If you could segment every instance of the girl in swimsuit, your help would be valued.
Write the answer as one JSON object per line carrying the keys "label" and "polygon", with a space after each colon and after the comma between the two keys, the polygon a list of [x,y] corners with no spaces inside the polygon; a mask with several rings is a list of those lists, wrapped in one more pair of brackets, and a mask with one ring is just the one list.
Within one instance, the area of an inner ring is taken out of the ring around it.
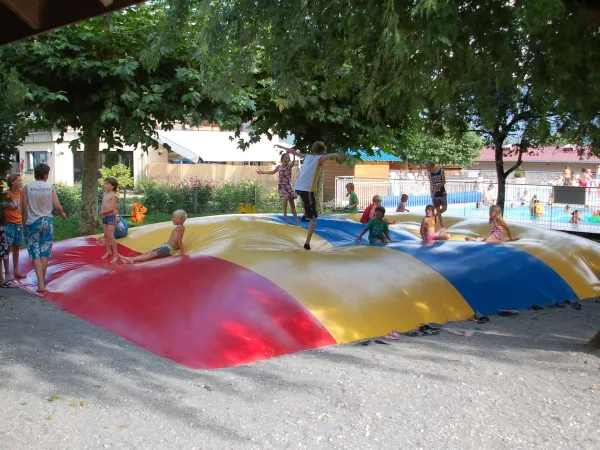
{"label": "girl in swimsuit", "polygon": [[292,187],[291,179],[292,177],[292,169],[295,163],[295,156],[290,161],[290,156],[288,153],[284,153],[281,158],[281,164],[271,171],[266,171],[258,170],[257,174],[274,174],[278,171],[278,192],[283,201],[283,212],[284,218],[287,223],[291,223],[287,215],[287,205],[289,204],[294,217],[295,225],[299,225],[297,213],[295,205],[296,194]]}
{"label": "girl in swimsuit", "polygon": [[433,205],[427,205],[425,211],[425,216],[422,221],[420,231],[421,236],[424,241],[445,240],[451,239],[449,235],[444,228],[436,229],[436,222],[435,209]]}
{"label": "girl in swimsuit", "polygon": [[476,238],[464,238],[468,241],[472,241],[496,243],[500,243],[504,242],[504,229],[508,235],[509,241],[518,240],[512,238],[510,230],[505,221],[503,220],[501,208],[497,205],[490,206],[489,215],[489,223],[490,233],[489,237],[485,238],[480,237]]}

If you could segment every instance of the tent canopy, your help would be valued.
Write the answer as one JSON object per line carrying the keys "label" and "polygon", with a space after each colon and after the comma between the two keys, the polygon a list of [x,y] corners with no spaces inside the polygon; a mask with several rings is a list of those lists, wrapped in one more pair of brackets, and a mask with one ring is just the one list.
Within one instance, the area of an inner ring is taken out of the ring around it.
{"label": "tent canopy", "polygon": [[[249,149],[243,150],[238,148],[235,133],[231,132],[190,130],[178,130],[168,131],[158,130],[158,141],[169,146],[173,152],[195,163],[204,162],[280,162],[282,150],[273,147],[276,144],[285,142],[276,137],[271,141],[266,137],[262,137],[258,143],[250,145]],[[248,134],[241,132],[241,138],[248,139]]]}

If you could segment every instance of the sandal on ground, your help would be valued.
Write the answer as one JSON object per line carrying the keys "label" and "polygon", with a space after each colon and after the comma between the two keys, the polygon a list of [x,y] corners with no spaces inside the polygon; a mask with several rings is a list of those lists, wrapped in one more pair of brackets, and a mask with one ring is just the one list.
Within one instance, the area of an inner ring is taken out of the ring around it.
{"label": "sandal on ground", "polygon": [[554,304],[553,302],[551,306],[550,304],[550,308],[556,308],[563,309],[566,307],[562,304],[557,303],[559,302],[554,302]]}
{"label": "sandal on ground", "polygon": [[483,315],[477,312],[474,316],[467,320],[474,321],[477,323],[486,323],[490,321],[489,317]]}
{"label": "sandal on ground", "polygon": [[542,306],[537,305],[533,305],[531,308],[536,311],[544,309]]}
{"label": "sandal on ground", "polygon": [[15,282],[10,280],[6,280],[3,284],[0,285],[0,288],[16,288],[18,287]]}
{"label": "sandal on ground", "polygon": [[501,316],[506,317],[519,315],[519,311],[515,310],[499,310],[498,314]]}
{"label": "sandal on ground", "polygon": [[385,336],[385,339],[392,340],[399,340],[401,337],[400,333],[397,332],[397,331],[393,331],[391,332]]}
{"label": "sandal on ground", "polygon": [[575,310],[579,310],[578,311],[582,309],[582,305],[578,302],[574,302],[572,306]]}
{"label": "sandal on ground", "polygon": [[469,337],[473,336],[474,332],[471,330],[467,330],[449,329],[445,329],[450,333],[459,336]]}
{"label": "sandal on ground", "polygon": [[419,330],[414,329],[409,331],[406,334],[406,336],[413,337],[419,337],[423,335],[418,331]]}

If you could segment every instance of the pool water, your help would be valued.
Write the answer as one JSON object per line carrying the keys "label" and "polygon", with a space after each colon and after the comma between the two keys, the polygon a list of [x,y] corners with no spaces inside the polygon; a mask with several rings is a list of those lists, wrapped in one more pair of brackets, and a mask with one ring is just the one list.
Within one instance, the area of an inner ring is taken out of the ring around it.
{"label": "pool water", "polygon": [[[567,212],[564,205],[559,205],[551,206],[545,205],[544,209],[545,213],[542,217],[531,216],[529,206],[525,205],[523,206],[519,205],[514,207],[506,206],[504,212],[504,217],[507,221],[524,222],[538,222],[562,224],[568,224],[572,216],[572,210]],[[454,204],[448,205],[448,214],[470,217],[476,217],[485,218],[489,217],[488,212],[490,207],[484,206],[478,209],[474,203],[465,203],[463,204]],[[581,211],[582,219],[580,225],[596,227],[600,227],[600,222],[592,222],[588,220],[593,215],[593,209],[587,210],[575,208]]]}

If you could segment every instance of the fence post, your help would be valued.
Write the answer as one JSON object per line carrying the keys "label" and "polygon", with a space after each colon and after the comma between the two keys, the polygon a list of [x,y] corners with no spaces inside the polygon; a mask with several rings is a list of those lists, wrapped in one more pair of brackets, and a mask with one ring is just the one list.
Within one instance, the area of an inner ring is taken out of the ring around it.
{"label": "fence post", "polygon": [[198,190],[196,187],[193,192],[193,211],[194,213],[198,213],[199,209],[198,200]]}

